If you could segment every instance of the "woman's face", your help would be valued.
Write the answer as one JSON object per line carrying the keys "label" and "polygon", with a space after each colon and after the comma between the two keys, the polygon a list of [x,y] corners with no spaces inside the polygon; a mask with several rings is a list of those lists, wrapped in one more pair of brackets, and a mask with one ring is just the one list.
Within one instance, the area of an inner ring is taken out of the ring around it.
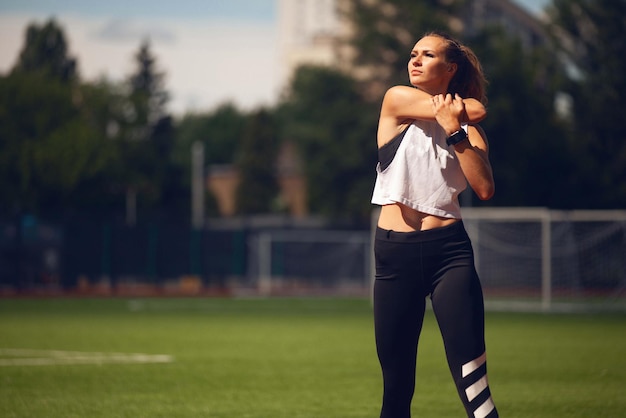
{"label": "woman's face", "polygon": [[445,40],[439,37],[433,36],[426,36],[418,41],[411,52],[411,56],[408,65],[408,71],[410,83],[415,86],[431,94],[446,93],[449,82],[456,70],[456,64],[446,62],[445,55]]}

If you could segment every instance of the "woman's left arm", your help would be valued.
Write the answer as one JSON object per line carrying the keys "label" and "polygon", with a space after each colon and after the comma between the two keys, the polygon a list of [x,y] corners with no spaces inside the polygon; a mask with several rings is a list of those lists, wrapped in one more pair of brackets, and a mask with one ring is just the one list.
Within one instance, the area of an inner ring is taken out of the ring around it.
{"label": "woman's left arm", "polygon": [[456,154],[463,172],[468,182],[478,197],[482,200],[488,200],[492,198],[495,192],[495,183],[492,168],[489,159],[489,147],[486,135],[483,129],[478,125],[468,125],[468,139],[452,146]]}
{"label": "woman's left arm", "polygon": [[464,104],[462,99],[449,95],[433,95],[432,104],[437,121],[449,137],[459,130],[460,137],[456,137],[461,140],[450,146],[454,149],[463,172],[470,186],[481,200],[490,200],[496,189],[489,157],[489,147],[486,135],[483,129],[477,125],[468,125],[467,139],[463,137],[464,133],[461,129],[461,120],[464,110]]}

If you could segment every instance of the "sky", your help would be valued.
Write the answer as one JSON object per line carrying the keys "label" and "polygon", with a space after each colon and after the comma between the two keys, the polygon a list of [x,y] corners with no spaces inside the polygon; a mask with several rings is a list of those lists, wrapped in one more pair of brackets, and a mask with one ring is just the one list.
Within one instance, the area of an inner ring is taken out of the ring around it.
{"label": "sky", "polygon": [[[24,34],[27,26],[33,23],[42,24],[53,17],[62,28],[69,44],[69,54],[77,59],[80,76],[85,80],[94,80],[104,77],[112,81],[119,81],[129,76],[134,70],[134,56],[143,40],[149,39],[151,51],[156,57],[157,70],[165,73],[165,88],[170,94],[169,110],[176,114],[210,111],[222,103],[231,102],[245,110],[275,104],[282,86],[280,78],[277,18],[277,0],[111,0],[0,0],[0,74],[5,74],[13,67],[24,44]],[[539,12],[549,0],[514,0],[532,12]]]}

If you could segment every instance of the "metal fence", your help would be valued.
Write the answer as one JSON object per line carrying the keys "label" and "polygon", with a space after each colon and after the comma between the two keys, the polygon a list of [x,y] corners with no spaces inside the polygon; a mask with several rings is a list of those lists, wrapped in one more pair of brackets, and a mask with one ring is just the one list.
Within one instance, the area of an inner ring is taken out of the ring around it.
{"label": "metal fence", "polygon": [[[151,222],[131,227],[121,222],[97,220],[89,217],[75,218],[63,224],[47,224],[24,216],[17,222],[0,222],[0,294],[67,292],[118,294],[138,293],[205,294],[209,292],[261,295],[369,295],[373,273],[371,228],[363,230],[327,230],[322,223],[304,225],[291,222],[256,222],[248,220],[213,220],[199,230],[183,223]],[[477,269],[481,278],[488,306],[500,309],[528,309],[548,311],[586,309],[626,309],[626,211],[552,211],[541,208],[469,208],[463,210],[466,228],[473,242]]]}
{"label": "metal fence", "polygon": [[199,230],[184,223],[154,222],[129,226],[122,221],[104,221],[85,217],[75,218],[63,224],[51,224],[24,217],[17,221],[0,223],[0,292],[6,294],[71,292],[117,294],[130,293],[204,293],[214,291],[233,293],[278,294],[324,291],[328,293],[350,288],[366,294],[369,281],[369,233],[365,231],[327,231],[315,226],[294,226],[287,222],[268,222],[215,220]]}

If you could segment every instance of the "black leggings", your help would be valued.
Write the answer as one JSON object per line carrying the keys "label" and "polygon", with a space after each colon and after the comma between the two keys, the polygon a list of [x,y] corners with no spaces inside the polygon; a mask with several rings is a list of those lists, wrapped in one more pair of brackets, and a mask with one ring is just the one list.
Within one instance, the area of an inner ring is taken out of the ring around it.
{"label": "black leggings", "polygon": [[374,318],[377,351],[383,374],[384,390],[381,418],[410,418],[410,407],[415,387],[415,378],[417,347],[425,313],[426,297],[430,295],[434,312],[442,335],[448,363],[460,397],[470,418],[491,418],[498,417],[487,382],[486,356],[484,337],[484,307],[481,285],[474,266],[473,249],[461,220],[451,225],[431,230],[411,232],[396,232],[377,228],[375,242],[376,278],[374,288]]}

